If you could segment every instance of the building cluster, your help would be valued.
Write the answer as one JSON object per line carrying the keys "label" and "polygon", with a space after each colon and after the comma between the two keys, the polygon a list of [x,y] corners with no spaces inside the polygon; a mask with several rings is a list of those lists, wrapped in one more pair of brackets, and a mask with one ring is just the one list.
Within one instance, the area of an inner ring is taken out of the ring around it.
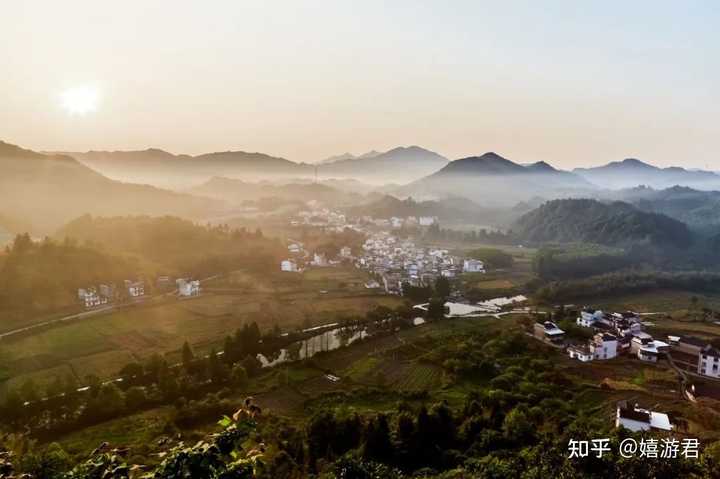
{"label": "building cluster", "polygon": [[319,252],[309,253],[301,242],[291,240],[287,247],[288,251],[289,257],[280,262],[280,270],[283,272],[301,272],[308,267],[327,267],[336,266],[344,262],[348,262],[354,260],[351,247],[347,246],[343,246],[335,258],[329,258],[325,253]]}
{"label": "building cluster", "polygon": [[320,207],[315,201],[308,202],[309,209],[300,211],[295,219],[291,220],[291,226],[310,226],[320,228],[328,232],[342,232],[346,227],[357,231],[366,232],[373,229],[394,229],[428,227],[438,223],[438,216],[412,216],[400,217],[394,216],[387,218],[377,218],[366,215],[351,218],[341,212],[324,207]]}
{"label": "building cluster", "polygon": [[[97,286],[94,285],[78,289],[78,298],[81,304],[87,309],[92,309],[114,303],[118,301],[140,299],[146,296],[147,292],[146,283],[142,280],[126,280],[122,282],[122,287],[118,287],[114,284],[101,284]],[[201,289],[199,280],[195,280],[188,278],[179,278],[174,283],[177,289],[178,296],[183,297],[196,296],[200,294]],[[173,283],[169,276],[158,276],[156,283],[156,287],[160,290],[171,290]]]}
{"label": "building cluster", "polygon": [[585,344],[574,344],[569,346],[567,350],[570,357],[585,362],[596,360],[612,359],[620,354],[631,354],[644,361],[651,362],[657,362],[658,358],[667,352],[669,344],[655,339],[649,334],[643,331],[642,322],[638,314],[630,311],[609,313],[589,308],[582,310],[576,321],[579,326],[594,329],[595,335]]}
{"label": "building cluster", "polygon": [[388,232],[379,232],[369,236],[363,245],[363,254],[355,261],[358,267],[367,270],[375,276],[388,294],[402,294],[403,283],[418,287],[432,285],[439,276],[452,278],[463,272],[463,268],[465,264],[477,271],[484,270],[482,263],[472,259],[470,263],[465,263],[459,257],[449,254],[448,250],[442,249],[417,247],[412,241],[399,239]]}
{"label": "building cluster", "polygon": [[315,207],[314,202],[308,202],[311,209],[300,211],[297,215],[296,219],[291,220],[291,226],[310,226],[322,229],[327,232],[341,232],[348,228],[357,229],[357,227],[349,221],[345,214],[326,208]]}
{"label": "building cluster", "polygon": [[705,340],[691,336],[668,336],[666,341],[657,339],[643,330],[642,323],[637,313],[630,312],[614,313],[606,313],[600,310],[584,309],[577,319],[577,324],[584,327],[594,328],[595,334],[587,344],[578,344],[570,345],[567,350],[570,357],[585,362],[595,360],[611,359],[620,354],[627,353],[643,361],[654,363],[669,354],[676,365],[690,372],[709,377],[720,378],[720,351]]}
{"label": "building cluster", "polygon": [[118,289],[115,284],[101,284],[97,286],[94,285],[78,289],[78,298],[81,304],[87,309],[92,309],[113,303],[122,298],[137,298],[145,295],[145,286],[143,281],[124,280],[123,288]]}

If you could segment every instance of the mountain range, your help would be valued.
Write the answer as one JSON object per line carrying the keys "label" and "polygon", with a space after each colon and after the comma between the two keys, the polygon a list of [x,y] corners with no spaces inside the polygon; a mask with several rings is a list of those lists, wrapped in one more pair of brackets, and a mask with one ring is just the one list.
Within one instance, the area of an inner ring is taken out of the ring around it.
{"label": "mountain range", "polygon": [[333,163],[340,161],[369,158],[376,156],[381,154],[381,152],[374,150],[365,153],[357,156],[348,152],[342,154],[329,157],[318,162],[315,164],[322,165]]}
{"label": "mountain range", "polygon": [[692,170],[676,167],[659,168],[636,159],[626,159],[622,161],[612,162],[603,166],[591,168],[575,168],[573,172],[599,187],[609,189],[630,188],[640,185],[650,186],[654,188],[666,188],[677,185],[688,186],[699,189],[720,189],[720,175],[713,172],[700,170]]}
{"label": "mountain range", "polygon": [[137,183],[147,183],[166,188],[181,188],[199,184],[213,177],[220,176],[257,180],[272,178],[289,178],[310,175],[312,171],[312,165],[298,163],[261,153],[251,153],[240,151],[215,152],[196,156],[172,154],[163,150],[151,148],[146,150],[134,151],[91,151],[83,153],[75,152],[65,153],[109,178]]}
{"label": "mountain range", "polygon": [[402,183],[415,180],[433,173],[448,164],[448,159],[436,153],[417,146],[395,148],[386,152],[349,158],[341,159],[321,165],[318,169],[318,175],[322,177],[339,178],[353,178],[368,182],[382,184],[391,182]]}
{"label": "mountain range", "polygon": [[452,161],[435,173],[398,189],[399,194],[436,198],[452,195],[464,196],[472,200],[495,206],[503,205],[507,206],[538,196],[551,198],[594,189],[593,185],[584,179],[572,173],[555,169],[544,161],[525,165],[515,163],[493,152],[489,152],[480,156],[470,157]]}
{"label": "mountain range", "polygon": [[0,190],[2,194],[0,205],[0,219],[7,223],[6,228],[12,231],[18,231],[18,225],[22,224],[22,230],[41,234],[50,232],[71,219],[84,214],[105,215],[145,214],[152,215],[173,214],[199,218],[218,205],[216,201],[159,189],[151,186],[124,183],[107,178],[69,156],[42,154],[0,141]]}

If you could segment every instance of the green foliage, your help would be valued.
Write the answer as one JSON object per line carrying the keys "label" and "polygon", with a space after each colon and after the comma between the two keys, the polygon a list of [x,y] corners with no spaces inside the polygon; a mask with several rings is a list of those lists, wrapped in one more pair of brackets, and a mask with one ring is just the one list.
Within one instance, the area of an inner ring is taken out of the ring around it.
{"label": "green foliage", "polygon": [[625,254],[624,250],[593,244],[578,244],[580,245],[547,246],[538,250],[533,260],[533,269],[540,278],[547,279],[572,279],[607,273],[631,266],[638,263],[642,258]]}
{"label": "green foliage", "polygon": [[85,215],[67,224],[58,234],[63,237],[79,239],[101,250],[134,255],[163,266],[171,272],[182,274],[192,273],[197,276],[210,276],[235,269],[242,268],[263,272],[276,263],[284,252],[281,244],[245,229],[231,229],[226,226],[201,226],[176,217],[151,217],[139,216],[103,218]]}
{"label": "green foliage", "polygon": [[608,204],[588,199],[565,199],[550,201],[520,218],[514,227],[515,234],[526,241],[533,243],[565,243],[569,242],[592,243],[613,246],[640,244],[665,247],[687,247],[692,243],[693,237],[685,224],[661,214],[643,212],[626,203],[618,202]]}
{"label": "green foliage", "polygon": [[605,274],[584,279],[552,282],[536,291],[535,295],[538,300],[553,303],[561,301],[588,298],[595,298],[615,294],[635,293],[663,289],[677,289],[692,292],[720,292],[720,273],[708,272],[686,272],[630,271]]}
{"label": "green foliage", "polygon": [[486,267],[496,269],[508,268],[512,266],[514,261],[513,257],[509,254],[501,250],[492,248],[479,248],[468,252],[466,256],[483,261]]}
{"label": "green foliage", "polygon": [[12,317],[30,315],[45,311],[77,305],[77,288],[106,283],[118,282],[122,280],[135,277],[138,269],[136,262],[78,245],[74,241],[67,240],[61,243],[48,239],[38,242],[32,242],[28,234],[23,234],[16,237],[0,264],[0,302],[3,306],[1,314]]}

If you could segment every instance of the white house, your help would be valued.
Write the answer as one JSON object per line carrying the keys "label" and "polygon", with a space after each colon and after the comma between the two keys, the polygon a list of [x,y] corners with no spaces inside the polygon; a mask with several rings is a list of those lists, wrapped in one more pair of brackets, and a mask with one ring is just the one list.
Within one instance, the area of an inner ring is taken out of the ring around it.
{"label": "white house", "polygon": [[617,406],[616,415],[616,427],[623,427],[634,432],[651,430],[671,431],[673,427],[667,414],[639,408],[637,404],[633,406],[629,406],[626,401],[620,401]]}
{"label": "white house", "polygon": [[351,258],[352,256],[352,251],[351,247],[347,246],[345,246],[340,249],[340,256],[344,258]]}
{"label": "white house", "polygon": [[292,260],[288,259],[281,261],[281,271],[286,272],[296,272],[298,271],[298,267],[296,262]]}
{"label": "white house", "polygon": [[124,283],[129,296],[134,298],[144,296],[145,292],[144,283],[143,281],[135,281],[125,280]]}
{"label": "white house", "polygon": [[709,377],[720,378],[720,351],[710,345],[708,345],[699,352],[698,369],[698,373]]}
{"label": "white house", "polygon": [[328,261],[325,255],[321,253],[314,253],[312,263],[313,266],[324,267],[329,265]]}
{"label": "white house", "polygon": [[436,221],[436,217],[426,216],[420,216],[418,221],[420,226],[429,226],[433,225]]}
{"label": "white house", "polygon": [[484,263],[482,261],[474,259],[465,259],[463,263],[463,268],[464,272],[475,273],[485,273]]}
{"label": "white house", "polygon": [[604,314],[601,310],[587,309],[582,310],[580,317],[577,318],[577,324],[584,327],[593,327],[596,322],[603,318]]}
{"label": "white house", "polygon": [[78,289],[78,297],[86,309],[89,309],[101,306],[108,303],[109,300],[107,296],[99,294],[98,293],[95,287],[90,287],[88,288],[82,288]]}
{"label": "white house", "polygon": [[585,345],[572,345],[574,346],[569,346],[567,350],[571,359],[577,359],[583,362],[588,362],[594,360],[594,355],[592,351]]}
{"label": "white house", "polygon": [[659,356],[665,353],[669,346],[667,343],[657,340],[653,340],[651,336],[646,333],[643,333],[634,337],[631,342],[631,351],[636,354],[640,360],[648,362],[657,362]]}
{"label": "white house", "polygon": [[594,359],[611,359],[617,356],[618,344],[617,336],[607,333],[599,333],[594,336],[589,345],[589,349],[593,354]]}
{"label": "white house", "polygon": [[178,287],[178,295],[186,297],[195,296],[199,295],[201,290],[200,285],[200,280],[195,280],[185,279],[181,278],[176,280],[176,283]]}
{"label": "white house", "polygon": [[544,321],[546,322],[534,324],[534,335],[538,338],[553,343],[558,344],[563,342],[565,337],[565,331],[558,328],[556,324],[550,321]]}

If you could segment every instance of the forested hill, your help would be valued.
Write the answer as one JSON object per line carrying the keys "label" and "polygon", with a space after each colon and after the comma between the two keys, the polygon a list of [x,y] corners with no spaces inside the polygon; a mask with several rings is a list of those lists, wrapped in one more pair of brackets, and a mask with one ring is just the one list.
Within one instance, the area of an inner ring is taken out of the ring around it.
{"label": "forested hill", "polygon": [[621,202],[605,203],[588,199],[565,199],[551,201],[524,215],[514,225],[513,230],[520,240],[532,243],[559,243],[582,242],[594,243],[612,246],[626,246],[642,244],[664,247],[688,247],[692,242],[692,235],[685,224],[662,214],[644,212],[626,203]]}

